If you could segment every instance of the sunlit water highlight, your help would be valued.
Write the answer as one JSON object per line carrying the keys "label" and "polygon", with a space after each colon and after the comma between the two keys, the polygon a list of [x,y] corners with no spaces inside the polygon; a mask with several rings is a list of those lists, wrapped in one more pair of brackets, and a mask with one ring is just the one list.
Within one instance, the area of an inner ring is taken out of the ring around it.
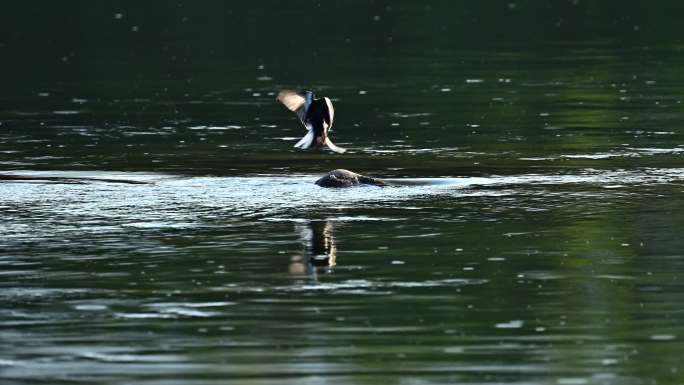
{"label": "sunlit water highlight", "polygon": [[[72,218],[96,218],[105,226],[150,228],[215,226],[219,221],[230,221],[245,218],[272,220],[311,216],[318,212],[328,212],[348,207],[373,210],[385,206],[390,207],[405,202],[446,198],[522,195],[530,196],[553,193],[540,188],[570,186],[566,191],[581,195],[616,195],[623,191],[640,187],[653,188],[664,184],[681,183],[684,179],[684,169],[677,168],[665,169],[644,168],[628,170],[580,170],[574,173],[451,178],[387,178],[393,185],[388,187],[360,186],[343,189],[325,189],[315,185],[316,175],[271,175],[236,177],[196,177],[166,174],[120,172],[36,171],[15,171],[3,175],[26,176],[36,179],[0,184],[4,198],[2,208],[13,220],[4,222],[3,232],[10,237],[14,235],[24,219],[32,230],[24,236],[35,237],[33,222],[45,217],[53,221],[60,216]],[[89,231],[89,226],[78,226],[79,231]],[[47,229],[48,233],[56,229]]]}

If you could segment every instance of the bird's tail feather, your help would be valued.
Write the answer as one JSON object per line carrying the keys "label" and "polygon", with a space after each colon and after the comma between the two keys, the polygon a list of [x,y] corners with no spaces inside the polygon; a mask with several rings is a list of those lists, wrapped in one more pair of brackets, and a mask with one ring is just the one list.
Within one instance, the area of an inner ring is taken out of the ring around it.
{"label": "bird's tail feather", "polygon": [[314,135],[313,130],[309,130],[306,135],[299,140],[299,141],[293,146],[298,148],[305,149],[310,147],[314,139]]}
{"label": "bird's tail feather", "polygon": [[341,154],[347,151],[346,150],[346,149],[336,146],[330,139],[326,137],[325,142],[326,145],[333,151]]}

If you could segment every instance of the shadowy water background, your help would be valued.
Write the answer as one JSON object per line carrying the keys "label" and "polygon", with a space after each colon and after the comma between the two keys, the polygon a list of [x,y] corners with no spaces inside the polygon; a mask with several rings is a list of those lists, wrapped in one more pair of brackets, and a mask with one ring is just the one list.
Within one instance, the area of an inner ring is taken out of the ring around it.
{"label": "shadowy water background", "polygon": [[[219,2],[109,2],[9,3],[0,16],[0,167],[3,175],[33,176],[33,180],[0,182],[0,379],[3,384],[268,384],[429,384],[433,383],[616,384],[678,384],[684,382],[684,283],[683,117],[684,58],[679,3],[573,1],[453,2],[254,2],[245,5]],[[350,151],[342,156],[326,151],[297,152],[291,147],[304,132],[294,116],[273,101],[278,89],[306,87],[333,98],[337,110],[333,140]],[[311,183],[323,173],[337,167],[389,178],[439,178],[432,185],[324,190]]]}

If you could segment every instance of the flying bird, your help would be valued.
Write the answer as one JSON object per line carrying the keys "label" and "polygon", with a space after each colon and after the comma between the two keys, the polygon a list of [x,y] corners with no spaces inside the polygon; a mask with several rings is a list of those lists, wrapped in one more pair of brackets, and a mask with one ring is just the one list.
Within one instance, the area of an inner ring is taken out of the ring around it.
{"label": "flying bird", "polygon": [[302,123],[309,132],[293,146],[303,149],[317,148],[327,146],[333,151],[337,153],[343,153],[347,150],[337,146],[330,140],[329,135],[333,123],[334,115],[334,109],[329,98],[325,97],[317,99],[312,91],[306,90],[299,92],[288,90],[283,90],[278,93],[277,100],[290,110],[296,113]]}

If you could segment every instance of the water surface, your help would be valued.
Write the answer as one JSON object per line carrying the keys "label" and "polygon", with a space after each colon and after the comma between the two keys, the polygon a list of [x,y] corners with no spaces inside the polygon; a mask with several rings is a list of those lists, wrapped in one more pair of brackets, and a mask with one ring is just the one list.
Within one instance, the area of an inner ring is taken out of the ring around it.
{"label": "water surface", "polygon": [[[536,1],[484,6],[478,2],[419,4],[408,3],[312,4],[308,7],[266,2],[238,7],[214,3],[168,7],[99,5],[13,6],[17,20],[42,20],[44,26],[29,33],[7,19],[0,49],[12,59],[3,63],[6,86],[0,93],[0,176],[21,175],[32,179],[0,181],[0,382],[11,384],[267,384],[430,384],[453,383],[494,384],[681,384],[683,362],[684,186],[681,39],[672,36],[679,4],[664,2],[645,11],[636,1],[612,7],[574,2],[541,7]],[[294,116],[273,101],[278,89],[312,87],[336,103],[333,140],[349,152],[297,151],[291,147],[305,132]],[[329,190],[312,183],[333,168],[345,168],[373,176],[426,184]],[[306,50],[282,30],[282,19],[319,30]],[[357,25],[313,16],[334,14]],[[51,14],[76,22],[55,23]]]}

